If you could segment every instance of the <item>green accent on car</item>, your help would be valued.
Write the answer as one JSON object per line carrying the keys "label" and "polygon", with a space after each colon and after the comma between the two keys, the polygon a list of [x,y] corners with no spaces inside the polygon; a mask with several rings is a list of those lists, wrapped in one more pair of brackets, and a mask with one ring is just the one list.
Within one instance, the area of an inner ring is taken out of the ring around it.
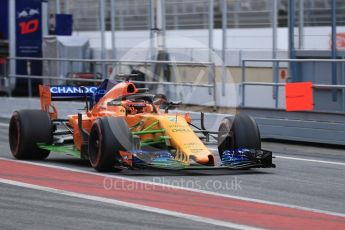
{"label": "green accent on car", "polygon": [[[159,119],[148,126],[144,129],[140,131],[137,131],[131,133],[134,135],[136,135],[141,136],[139,135],[154,134],[161,133],[161,134],[165,133],[165,129],[151,129],[159,123]],[[154,145],[159,144],[166,144],[166,141],[170,139],[170,137],[168,136],[159,136],[156,140],[152,139],[147,139],[143,141],[140,142],[140,146],[142,147]]]}
{"label": "green accent on car", "polygon": [[150,128],[152,128],[160,122],[158,120],[154,122],[143,130],[141,131],[147,131],[152,129]]}
{"label": "green accent on car", "polygon": [[170,137],[168,136],[160,136],[159,138],[163,140],[170,140]]}
{"label": "green accent on car", "polygon": [[155,140],[151,139],[147,139],[141,142],[140,141],[140,145],[141,147],[148,146],[158,144],[166,144],[166,141],[170,139],[170,137],[168,136],[160,136]]}
{"label": "green accent on car", "polygon": [[65,153],[72,156],[79,158],[80,158],[80,151],[79,151],[72,145],[63,145],[65,146],[59,145],[50,145],[38,143],[39,144],[37,144],[39,148],[52,151],[55,152],[60,152]]}
{"label": "green accent on car", "polygon": [[157,130],[146,130],[134,132],[131,133],[134,135],[142,135],[149,134],[164,133],[165,131],[165,129],[161,129]]}
{"label": "green accent on car", "polygon": [[141,147],[142,147],[158,144],[165,144],[165,140],[158,140],[156,141],[146,142],[142,142],[140,143]]}

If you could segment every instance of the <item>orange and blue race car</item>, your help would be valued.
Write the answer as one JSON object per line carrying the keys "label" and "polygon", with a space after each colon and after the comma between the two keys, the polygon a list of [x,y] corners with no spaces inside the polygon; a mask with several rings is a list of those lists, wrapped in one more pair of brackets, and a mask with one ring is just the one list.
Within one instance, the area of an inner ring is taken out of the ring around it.
{"label": "orange and blue race car", "polygon": [[[170,101],[162,94],[155,95],[148,93],[148,89],[136,87],[135,83],[130,80],[134,76],[129,75],[122,81],[114,81],[106,80],[98,86],[51,86],[43,85],[39,86],[41,110],[23,110],[15,111],[11,118],[9,128],[9,141],[11,152],[16,159],[45,159],[51,151],[56,152],[62,152],[79,158],[89,160],[92,167],[98,171],[110,171],[126,169],[157,168],[177,170],[196,169],[239,169],[276,167],[272,162],[272,152],[261,149],[260,133],[257,125],[253,119],[245,115],[239,115],[226,117],[221,121],[218,131],[209,131],[204,128],[204,117],[202,113],[200,128],[193,123],[189,114],[169,113],[168,109],[180,103]],[[70,115],[66,118],[59,118],[57,108],[52,104],[53,100],[84,100],[86,105],[85,112]],[[219,161],[205,145],[212,137],[218,145]]]}

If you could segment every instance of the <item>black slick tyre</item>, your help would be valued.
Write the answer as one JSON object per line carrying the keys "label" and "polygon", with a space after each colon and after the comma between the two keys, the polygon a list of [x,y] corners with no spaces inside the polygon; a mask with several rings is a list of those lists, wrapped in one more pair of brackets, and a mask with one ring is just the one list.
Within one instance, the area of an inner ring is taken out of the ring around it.
{"label": "black slick tyre", "polygon": [[44,159],[49,156],[50,150],[40,149],[37,144],[41,143],[44,144],[51,144],[53,140],[53,129],[51,120],[47,112],[39,110],[20,110],[14,112],[11,118],[9,126],[9,143],[11,152],[14,157],[18,159]]}
{"label": "black slick tyre", "polygon": [[[119,154],[120,151],[127,151],[132,149],[132,135],[130,131],[126,122],[122,118],[112,117],[103,117],[97,119],[92,126],[89,138],[88,150],[89,156],[89,160],[92,167],[98,171],[103,172],[116,170],[114,166],[122,164],[120,163],[121,158]],[[119,171],[118,167],[117,171]]]}
{"label": "black slick tyre", "polygon": [[251,149],[261,149],[261,141],[260,132],[256,123],[254,119],[246,115],[241,114],[231,117],[225,117],[221,122],[219,127],[218,142],[218,151],[221,158],[225,150],[242,148]]}

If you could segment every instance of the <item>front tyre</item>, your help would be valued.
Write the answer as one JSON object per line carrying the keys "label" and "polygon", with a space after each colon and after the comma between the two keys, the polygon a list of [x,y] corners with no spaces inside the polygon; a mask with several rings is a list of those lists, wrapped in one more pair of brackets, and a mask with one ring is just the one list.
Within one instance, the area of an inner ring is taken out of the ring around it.
{"label": "front tyre", "polygon": [[260,132],[256,123],[254,119],[246,115],[240,114],[233,117],[225,117],[221,122],[219,127],[218,142],[218,149],[221,159],[225,150],[242,148],[251,149],[261,149],[261,141]]}
{"label": "front tyre", "polygon": [[9,143],[11,152],[14,157],[18,159],[44,159],[49,156],[50,151],[48,150],[40,149],[37,144],[39,143],[46,144],[51,144],[53,140],[53,129],[51,120],[49,116],[46,112],[39,110],[20,110],[14,112],[11,118],[9,126]]}
{"label": "front tyre", "polygon": [[97,119],[92,126],[89,138],[88,150],[90,163],[95,170],[102,172],[109,171],[113,171],[115,165],[120,165],[121,163],[120,151],[127,151],[132,149],[132,135],[129,129],[127,123],[123,119],[115,117],[103,117]]}

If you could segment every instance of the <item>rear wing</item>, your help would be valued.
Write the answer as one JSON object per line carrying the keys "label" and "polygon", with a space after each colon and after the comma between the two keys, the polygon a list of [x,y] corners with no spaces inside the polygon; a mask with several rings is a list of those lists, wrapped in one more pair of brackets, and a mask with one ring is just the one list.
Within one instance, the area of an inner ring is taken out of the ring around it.
{"label": "rear wing", "polygon": [[93,86],[49,86],[49,88],[51,95],[52,100],[63,100],[61,101],[68,100],[73,100],[84,99],[90,97],[95,93],[98,88],[99,87]]}
{"label": "rear wing", "polygon": [[[52,101],[84,101],[89,102],[91,108],[106,92],[103,86],[105,84],[101,84],[100,87],[92,86],[57,86],[39,85],[39,90],[41,110],[49,113],[51,119],[57,119],[58,116],[57,111],[54,105],[52,105]],[[87,108],[89,107],[87,103]]]}
{"label": "rear wing", "polygon": [[[107,92],[115,86],[118,82],[106,79],[98,86],[72,86],[64,85],[66,86],[58,85],[60,86],[39,85],[40,102],[41,106],[41,110],[49,113],[51,119],[57,119],[58,117],[56,108],[52,105],[52,101],[85,101],[87,110],[92,108]],[[127,75],[130,77],[133,75]],[[126,74],[122,76],[127,76]]]}

